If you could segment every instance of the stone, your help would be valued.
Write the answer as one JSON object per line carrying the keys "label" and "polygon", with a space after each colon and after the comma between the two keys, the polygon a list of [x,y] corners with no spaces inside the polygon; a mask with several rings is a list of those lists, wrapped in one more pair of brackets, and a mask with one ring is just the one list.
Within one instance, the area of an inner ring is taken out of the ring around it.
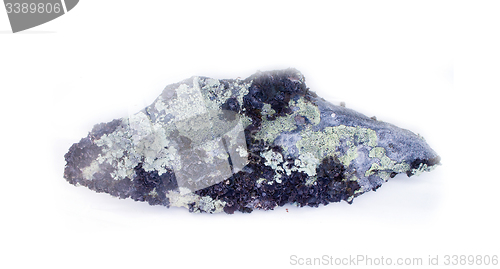
{"label": "stone", "polygon": [[65,157],[66,163],[64,177],[71,184],[85,186],[97,192],[105,192],[117,197],[147,202],[151,205],[185,207],[191,212],[225,212],[231,214],[237,211],[248,213],[256,209],[270,210],[288,204],[316,207],[334,202],[346,201],[351,204],[355,197],[378,188],[385,182],[402,172],[409,177],[435,168],[441,159],[429,146],[422,137],[412,132],[361,114],[342,105],[334,105],[319,97],[306,87],[304,76],[294,69],[255,73],[247,79],[216,79],[205,77],[193,77],[167,87],[153,103],[132,116],[95,125],[87,136],[71,146]]}

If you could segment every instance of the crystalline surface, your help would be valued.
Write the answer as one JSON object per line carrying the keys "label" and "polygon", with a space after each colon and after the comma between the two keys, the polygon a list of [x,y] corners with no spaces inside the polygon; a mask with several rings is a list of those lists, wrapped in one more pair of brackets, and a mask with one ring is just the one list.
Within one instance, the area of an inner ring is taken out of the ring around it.
{"label": "crystalline surface", "polygon": [[344,200],[350,203],[357,196],[380,187],[382,183],[401,172],[410,176],[433,169],[439,162],[439,157],[420,136],[385,122],[375,120],[347,108],[331,104],[307,89],[302,74],[293,68],[285,70],[258,73],[244,80],[221,80],[204,77],[195,77],[167,86],[154,103],[130,117],[96,125],[86,138],[71,146],[67,155],[64,176],[71,184],[85,186],[96,191],[157,205],[186,207],[192,212],[250,212],[255,209],[267,210],[290,203],[302,206],[316,206]]}

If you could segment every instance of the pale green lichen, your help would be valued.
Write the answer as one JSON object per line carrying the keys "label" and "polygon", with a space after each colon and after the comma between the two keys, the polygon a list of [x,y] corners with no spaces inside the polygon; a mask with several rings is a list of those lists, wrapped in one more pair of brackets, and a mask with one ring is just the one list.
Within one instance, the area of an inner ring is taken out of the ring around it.
{"label": "pale green lichen", "polygon": [[308,101],[302,97],[296,101],[290,101],[289,105],[293,112],[291,115],[277,117],[273,120],[268,120],[266,116],[271,116],[276,113],[269,104],[264,104],[262,110],[263,118],[260,131],[255,135],[255,139],[259,140],[262,139],[267,142],[272,143],[281,133],[295,130],[298,126],[295,117],[299,116],[307,118],[312,125],[317,125],[320,121],[320,112],[317,106]]}
{"label": "pale green lichen", "polygon": [[166,139],[165,129],[160,124],[152,123],[149,119],[142,111],[122,120],[122,125],[114,132],[109,134],[105,134],[99,139],[94,142],[102,151],[96,159],[90,165],[82,170],[84,178],[91,181],[93,176],[99,169],[99,165],[105,163],[114,167],[114,171],[109,174],[114,180],[121,180],[127,177],[133,178],[135,172],[134,168],[142,161],[144,171],[158,171],[159,175],[165,173],[167,168],[171,168],[180,164],[180,159],[174,147],[171,147],[171,142]]}
{"label": "pale green lichen", "polygon": [[[300,154],[310,153],[318,159],[321,160],[328,156],[337,157],[345,166],[349,166],[350,162],[358,156],[356,143],[358,145],[362,144],[371,147],[375,147],[377,144],[377,137],[376,132],[370,129],[357,126],[358,127],[351,127],[343,125],[332,127],[326,127],[324,130],[315,132],[308,128],[307,128],[301,132],[301,138],[297,143]],[[336,150],[341,145],[341,140],[344,141],[347,148],[345,154],[342,154]]]}
{"label": "pale green lichen", "polygon": [[428,164],[420,163],[419,167],[411,170],[412,175],[418,176],[424,172],[429,172],[436,168],[438,166],[436,165],[430,166],[426,165]]}
{"label": "pale green lichen", "polygon": [[350,165],[351,161],[357,158],[358,157],[358,153],[357,148],[353,143],[352,141],[346,141],[346,145],[348,148],[345,154],[341,155],[338,156],[338,160],[345,166],[347,167]]}
{"label": "pale green lichen", "polygon": [[315,176],[311,177],[308,177],[306,180],[305,184],[306,186],[310,186],[315,185],[316,180],[317,182],[317,177]]}
{"label": "pale green lichen", "polygon": [[367,190],[367,189],[362,186],[361,187],[361,188],[355,191],[354,192],[354,196],[356,196],[356,195],[365,193]]}
{"label": "pale green lichen", "polygon": [[273,170],[276,170],[278,167],[283,161],[283,157],[281,153],[272,151],[273,150],[270,150],[260,153],[261,157],[265,158],[266,162],[264,163],[266,166],[270,166]]}
{"label": "pale green lichen", "polygon": [[179,187],[179,191],[169,190],[171,191],[166,192],[166,196],[169,200],[170,206],[177,207],[184,207],[188,209],[189,209],[189,205],[194,203],[197,204],[200,198],[200,196],[191,192],[189,189],[183,187]]}
{"label": "pale green lichen", "polygon": [[184,207],[188,209],[192,207],[194,213],[199,213],[203,211],[210,213],[217,213],[222,212],[227,202],[213,199],[209,196],[201,196],[191,192],[188,188],[179,187],[179,191],[171,190],[166,193],[166,196],[169,200],[170,206],[175,207]]}
{"label": "pale green lichen", "polygon": [[386,150],[381,147],[375,147],[370,150],[369,155],[370,158],[375,158],[379,159],[380,163],[373,163],[371,167],[365,172],[365,176],[369,176],[373,174],[377,173],[378,176],[384,180],[389,180],[391,172],[402,173],[408,171],[411,167],[405,162],[398,163],[390,159],[386,154]]}
{"label": "pale green lichen", "polygon": [[266,181],[268,181],[264,178],[259,178],[256,182],[257,184],[261,184],[265,182]]}
{"label": "pale green lichen", "polygon": [[357,181],[360,179],[355,175],[353,175],[353,176],[347,179],[347,178],[344,180],[349,181]]}
{"label": "pale green lichen", "polygon": [[206,106],[209,110],[218,110],[227,100],[233,96],[237,100],[240,105],[242,105],[244,96],[248,94],[248,89],[253,82],[252,81],[245,83],[241,80],[229,81],[225,84],[220,81],[221,80],[210,78],[194,78],[197,80],[193,80],[193,83],[199,83],[204,99]]}
{"label": "pale green lichen", "polygon": [[334,127],[334,132],[338,134],[339,137],[344,138],[351,138],[359,144],[363,144],[372,147],[376,147],[378,142],[377,134],[374,130],[367,128],[363,128],[358,126],[354,127],[347,126],[343,125],[338,126]]}
{"label": "pale green lichen", "polygon": [[292,167],[291,171],[297,170],[297,171],[306,173],[308,176],[313,177],[316,175],[316,169],[320,162],[313,154],[309,153],[304,153],[297,158],[299,159],[295,159],[294,163],[295,167]]}
{"label": "pale green lichen", "polygon": [[292,167],[288,167],[288,162],[285,162],[281,153],[275,152],[271,150],[261,152],[261,156],[265,159],[264,165],[271,167],[275,172],[274,181],[278,183],[282,183],[281,177],[285,174],[289,176],[295,171],[304,172],[310,177],[316,177],[316,169],[320,161],[312,155],[308,153],[301,155],[296,159],[295,159]]}
{"label": "pale green lichen", "polygon": [[370,150],[369,155],[370,158],[377,158],[382,159],[386,154],[385,148],[381,147],[375,147]]}
{"label": "pale green lichen", "polygon": [[261,123],[261,130],[255,134],[254,139],[258,140],[262,139],[270,143],[274,141],[278,135],[284,132],[291,131],[297,128],[294,118],[292,116],[284,117],[278,117],[274,120],[269,121],[265,116]]}
{"label": "pale green lichen", "polygon": [[143,169],[146,171],[158,171],[159,175],[167,172],[167,168],[176,167],[180,165],[180,160],[174,147],[172,147],[172,142],[166,139],[167,136],[162,124],[151,123],[150,119],[143,113],[141,112],[134,115],[129,118],[130,131],[132,140],[132,147],[127,149],[129,155],[133,156],[134,162],[130,162],[134,167],[137,165],[139,160],[144,159],[143,164]]}
{"label": "pale green lichen", "polygon": [[304,98],[300,98],[296,101],[292,100],[290,102],[290,107],[298,107],[298,111],[297,111],[296,115],[304,116],[305,117],[310,121],[312,125],[316,125],[319,124],[321,118],[319,108],[314,104]]}
{"label": "pale green lichen", "polygon": [[261,115],[268,116],[272,116],[277,112],[273,109],[272,109],[270,104],[266,103],[264,103],[262,109],[261,113],[263,114]]}
{"label": "pale green lichen", "polygon": [[245,128],[252,124],[252,120],[251,118],[246,116],[241,116],[240,114],[241,125],[242,123],[243,128]]}
{"label": "pale green lichen", "polygon": [[224,210],[225,205],[226,207],[226,203],[225,201],[217,200],[213,200],[214,208],[214,210],[210,213],[216,213],[223,212]]}
{"label": "pale green lichen", "polygon": [[93,175],[99,171],[99,163],[95,161],[94,161],[90,164],[91,165],[82,169],[82,175],[84,179],[88,180],[92,180]]}
{"label": "pale green lichen", "polygon": [[158,194],[156,191],[156,188],[152,188],[154,189],[152,190],[147,194],[155,198],[159,195]]}
{"label": "pale green lichen", "polygon": [[241,107],[242,105],[243,107],[243,98],[248,94],[249,90],[248,90],[251,85],[253,84],[253,80],[249,81],[250,82],[245,83],[242,81],[237,79],[232,86],[233,88],[231,89],[237,89],[235,90],[239,93],[238,94],[236,98]]}
{"label": "pale green lichen", "polygon": [[218,79],[208,78],[201,79],[201,77],[197,82],[202,84],[201,90],[204,97],[205,104],[207,108],[212,110],[216,110],[230,98],[232,93],[230,89],[226,88]]}
{"label": "pale green lichen", "polygon": [[204,196],[199,199],[199,206],[200,210],[207,212],[211,212],[214,208],[215,210],[215,204],[214,206],[213,199],[209,196]]}
{"label": "pale green lichen", "polygon": [[194,76],[193,81],[193,88],[186,84],[182,84],[175,90],[177,98],[166,99],[161,96],[156,101],[154,106],[159,113],[159,120],[163,120],[166,115],[170,115],[174,116],[175,121],[179,121],[187,119],[203,114],[207,113],[207,109],[205,99],[202,94],[199,83],[199,78]]}
{"label": "pale green lichen", "polygon": [[281,166],[283,162],[283,157],[281,153],[272,151],[273,150],[270,150],[263,152],[260,155],[267,161],[263,164],[270,167],[276,172],[274,178],[272,179],[278,183],[282,183],[281,178],[282,174],[281,174],[284,170],[282,166]]}
{"label": "pale green lichen", "polygon": [[318,159],[322,159],[327,156],[334,156],[337,147],[339,143],[338,135],[333,132],[333,127],[328,127],[321,131],[315,132],[308,128],[305,131],[301,132],[301,138],[296,144],[300,154],[309,153],[315,155]]}

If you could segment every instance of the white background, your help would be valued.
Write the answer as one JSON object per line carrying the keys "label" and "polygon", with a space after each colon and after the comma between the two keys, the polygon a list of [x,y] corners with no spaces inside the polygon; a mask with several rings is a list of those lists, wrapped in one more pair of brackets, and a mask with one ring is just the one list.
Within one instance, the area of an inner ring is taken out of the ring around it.
{"label": "white background", "polygon": [[[422,257],[425,265],[429,256],[439,255],[441,264],[445,255],[499,255],[499,145],[497,93],[499,89],[499,8],[494,2],[392,1],[247,1],[169,3],[165,1],[97,1],[83,0],[69,13],[52,22],[12,35],[6,12],[0,7],[1,170],[0,179],[0,268],[184,268],[268,268],[305,267],[290,265],[290,255],[304,258],[328,255],[339,258],[366,254],[372,258]],[[70,146],[88,134],[94,124],[126,116],[150,104],[166,85],[197,75],[219,78],[246,78],[253,72],[294,67],[304,73],[309,88],[333,103],[346,102],[348,107],[421,134],[442,157],[442,167],[418,177],[397,176],[379,189],[356,198],[351,206],[344,202],[316,208],[299,208],[288,206],[271,211],[229,215],[190,214],[186,209],[154,207],[128,199],[122,200],[68,184],[63,178],[64,156]]]}

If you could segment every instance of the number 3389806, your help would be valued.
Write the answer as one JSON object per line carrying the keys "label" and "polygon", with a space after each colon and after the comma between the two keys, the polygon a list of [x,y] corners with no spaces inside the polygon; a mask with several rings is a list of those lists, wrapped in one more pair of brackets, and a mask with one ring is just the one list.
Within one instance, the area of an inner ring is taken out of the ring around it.
{"label": "number 3389806", "polygon": [[9,13],[17,13],[15,14],[21,13],[25,14],[30,13],[32,14],[37,13],[58,13],[62,12],[61,4],[59,3],[51,4],[53,3],[6,3],[5,6],[8,14]]}

